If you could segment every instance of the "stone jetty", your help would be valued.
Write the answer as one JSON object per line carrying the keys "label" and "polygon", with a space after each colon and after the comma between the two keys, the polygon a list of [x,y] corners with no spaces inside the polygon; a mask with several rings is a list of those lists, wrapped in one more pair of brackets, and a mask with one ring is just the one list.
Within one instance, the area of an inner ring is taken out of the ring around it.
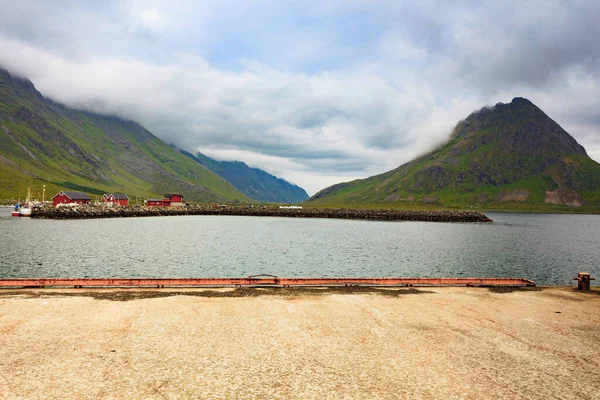
{"label": "stone jetty", "polygon": [[116,207],[88,206],[55,208],[49,207],[36,210],[32,213],[32,218],[61,219],[84,219],[164,216],[195,215],[257,216],[272,217],[352,219],[387,221],[419,221],[442,222],[493,222],[484,214],[477,211],[433,210],[407,210],[373,209],[323,208],[281,208],[270,206],[251,207],[246,205],[223,206],[205,205],[188,205],[181,207],[150,207],[138,206]]}

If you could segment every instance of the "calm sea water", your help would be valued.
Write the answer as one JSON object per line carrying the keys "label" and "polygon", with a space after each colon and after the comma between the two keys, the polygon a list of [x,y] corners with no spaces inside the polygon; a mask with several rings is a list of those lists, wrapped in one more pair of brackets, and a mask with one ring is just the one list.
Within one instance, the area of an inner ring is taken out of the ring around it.
{"label": "calm sea water", "polygon": [[588,271],[600,279],[600,215],[488,214],[495,222],[491,224],[397,222],[251,217],[187,216],[65,221],[11,218],[9,209],[1,209],[0,214],[0,278],[19,277],[240,277],[262,273],[291,277],[373,276],[436,277],[525,277],[544,285],[574,284],[571,279],[580,271]]}

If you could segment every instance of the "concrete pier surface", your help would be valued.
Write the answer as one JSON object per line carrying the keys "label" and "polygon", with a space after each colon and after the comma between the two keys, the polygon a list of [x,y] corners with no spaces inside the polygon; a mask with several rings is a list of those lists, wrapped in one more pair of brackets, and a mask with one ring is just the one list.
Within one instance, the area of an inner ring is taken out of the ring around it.
{"label": "concrete pier surface", "polygon": [[196,399],[274,398],[323,399],[471,398],[600,399],[600,296],[596,293],[581,293],[569,288],[501,288],[431,287],[423,288],[385,288],[287,289],[265,288],[221,289],[0,289],[0,399]]}

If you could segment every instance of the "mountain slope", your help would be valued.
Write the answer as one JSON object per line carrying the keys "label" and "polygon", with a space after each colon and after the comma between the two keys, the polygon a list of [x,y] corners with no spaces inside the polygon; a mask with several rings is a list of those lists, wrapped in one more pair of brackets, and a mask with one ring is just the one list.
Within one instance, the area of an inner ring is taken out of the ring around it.
{"label": "mountain slope", "polygon": [[238,189],[247,196],[252,199],[263,202],[282,203],[299,203],[308,199],[309,197],[305,190],[299,187],[259,169],[250,167],[242,162],[217,161],[208,157],[201,153],[197,153],[195,156],[188,152],[182,151],[183,154],[194,160],[225,179],[231,183]]}
{"label": "mountain slope", "polygon": [[14,198],[28,186],[32,186],[32,191],[37,195],[44,183],[47,187],[47,193],[51,196],[60,190],[69,189],[84,191],[92,195],[115,191],[127,193],[131,197],[161,196],[169,192],[181,192],[190,201],[249,201],[249,199],[224,179],[186,157],[153,135],[139,124],[118,118],[74,110],[44,98],[34,87],[30,81],[12,76],[5,70],[0,69],[0,198]]}
{"label": "mountain slope", "polygon": [[431,203],[448,206],[493,205],[512,203],[541,204],[547,203],[579,206],[584,204],[600,205],[600,165],[588,157],[583,147],[563,129],[530,101],[522,98],[516,98],[510,103],[487,107],[473,113],[466,119],[458,123],[447,143],[435,150],[386,173],[368,178],[335,185],[321,191],[311,198],[311,202],[320,204]]}

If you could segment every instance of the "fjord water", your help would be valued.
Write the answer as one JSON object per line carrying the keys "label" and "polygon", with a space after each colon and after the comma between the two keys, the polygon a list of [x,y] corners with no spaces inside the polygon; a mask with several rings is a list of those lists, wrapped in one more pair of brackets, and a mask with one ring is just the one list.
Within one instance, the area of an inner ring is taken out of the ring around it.
{"label": "fjord water", "polygon": [[239,277],[262,273],[291,277],[384,277],[389,276],[416,277],[525,277],[543,285],[573,284],[572,279],[579,271],[589,271],[594,276],[600,276],[600,215],[488,214],[495,222],[478,224],[464,223],[393,222],[255,217],[193,216],[82,220],[42,220],[10,217],[9,209],[2,209],[0,216],[0,278],[29,277]]}

